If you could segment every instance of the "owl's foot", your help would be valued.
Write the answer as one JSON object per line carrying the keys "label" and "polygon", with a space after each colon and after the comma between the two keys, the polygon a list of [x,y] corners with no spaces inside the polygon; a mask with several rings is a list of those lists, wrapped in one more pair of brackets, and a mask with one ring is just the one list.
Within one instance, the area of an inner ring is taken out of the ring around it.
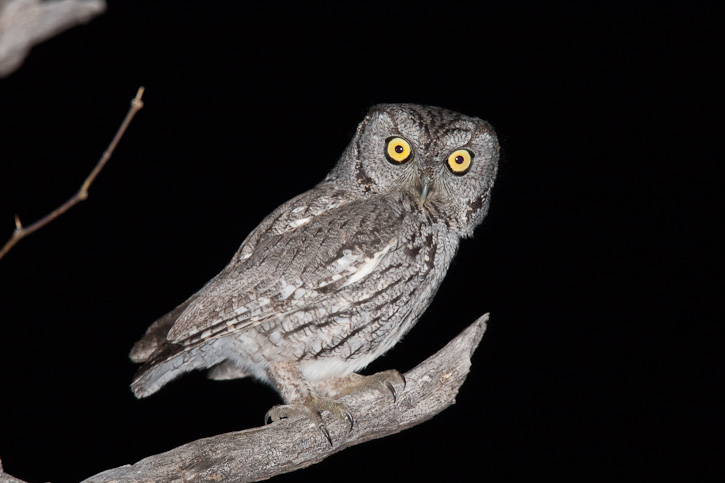
{"label": "owl's foot", "polygon": [[270,421],[276,422],[284,418],[289,418],[298,415],[306,416],[323,433],[332,447],[333,443],[329,431],[322,418],[321,414],[324,410],[334,415],[337,419],[346,420],[350,423],[350,431],[352,431],[354,423],[353,417],[345,405],[331,399],[312,395],[301,403],[295,404],[277,405],[272,407],[265,415],[265,425]]}
{"label": "owl's foot", "polygon": [[354,373],[342,378],[329,381],[324,381],[317,386],[318,390],[331,397],[336,398],[346,395],[364,392],[370,390],[376,390],[385,395],[392,394],[394,403],[397,402],[398,393],[395,386],[396,384],[402,386],[401,391],[405,389],[406,381],[403,375],[396,370],[387,370],[369,376],[365,376]]}

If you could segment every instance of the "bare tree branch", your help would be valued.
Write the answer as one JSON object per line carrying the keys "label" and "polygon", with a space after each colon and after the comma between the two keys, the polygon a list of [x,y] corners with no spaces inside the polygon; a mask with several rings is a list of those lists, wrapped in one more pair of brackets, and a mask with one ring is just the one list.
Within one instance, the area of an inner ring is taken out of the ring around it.
{"label": "bare tree branch", "polygon": [[51,1],[29,0],[0,0],[0,78],[7,76],[19,68],[33,46],[78,24],[87,22],[92,18],[104,12],[106,8],[105,0],[59,0]]}
{"label": "bare tree branch", "polygon": [[328,420],[327,424],[334,443],[332,448],[323,434],[305,418],[300,417],[248,430],[228,433],[191,442],[164,453],[148,457],[134,464],[108,470],[86,479],[83,483],[92,483],[154,481],[210,481],[247,482],[263,480],[276,475],[307,467],[351,446],[399,432],[428,420],[455,402],[455,398],[470,369],[472,354],[478,345],[486,329],[489,314],[485,314],[434,355],[405,374],[407,386],[394,405],[391,397],[374,392],[361,393],[341,398],[356,418],[354,429],[350,433],[347,421]]}
{"label": "bare tree branch", "polygon": [[3,471],[2,461],[0,459],[0,483],[27,483],[22,480],[13,477],[9,475]]}
{"label": "bare tree branch", "polygon": [[[323,434],[303,416],[265,426],[201,439],[181,446],[164,453],[148,457],[134,464],[107,470],[86,479],[81,483],[118,483],[148,481],[180,482],[185,481],[209,481],[246,482],[259,481],[307,467],[351,446],[400,432],[430,419],[454,403],[456,396],[470,369],[472,355],[484,334],[490,314],[484,314],[442,349],[405,374],[407,385],[394,404],[390,397],[374,392],[366,392],[340,398],[356,417],[355,428],[350,433],[347,421],[332,420],[326,421],[334,442],[332,448]],[[0,483],[26,483],[3,472],[0,461]]]}
{"label": "bare tree branch", "polygon": [[141,98],[144,92],[144,87],[139,87],[136,96],[132,99],[130,108],[115,135],[107,148],[90,174],[84,181],[77,193],[57,208],[36,222],[26,227],[22,225],[18,215],[15,215],[15,229],[10,238],[0,250],[0,260],[4,257],[16,243],[26,236],[36,231],[66,212],[71,208],[88,197],[88,190],[90,186],[111,157],[116,147],[136,113],[143,107],[143,102]]}

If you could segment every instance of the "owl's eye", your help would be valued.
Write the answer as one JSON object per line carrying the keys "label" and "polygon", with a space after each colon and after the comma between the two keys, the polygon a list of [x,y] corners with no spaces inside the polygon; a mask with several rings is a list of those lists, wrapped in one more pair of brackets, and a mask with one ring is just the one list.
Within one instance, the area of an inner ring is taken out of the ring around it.
{"label": "owl's eye", "polygon": [[386,139],[385,153],[387,160],[394,164],[402,164],[408,161],[411,157],[412,149],[408,141],[400,137],[390,137]]}
{"label": "owl's eye", "polygon": [[459,176],[464,175],[470,168],[474,155],[471,151],[464,149],[459,149],[450,154],[447,160],[447,164],[452,173]]}

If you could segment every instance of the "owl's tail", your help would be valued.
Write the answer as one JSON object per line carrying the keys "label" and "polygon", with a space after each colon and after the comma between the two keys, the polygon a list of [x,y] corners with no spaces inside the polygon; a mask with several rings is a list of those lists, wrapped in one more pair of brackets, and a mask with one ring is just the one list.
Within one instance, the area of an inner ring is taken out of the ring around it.
{"label": "owl's tail", "polygon": [[203,350],[203,345],[198,346],[179,351],[172,355],[161,355],[143,365],[136,374],[131,385],[131,389],[135,396],[140,399],[151,395],[156,392],[169,382],[185,373],[198,369],[205,369],[216,365],[222,362],[222,358],[213,358]]}

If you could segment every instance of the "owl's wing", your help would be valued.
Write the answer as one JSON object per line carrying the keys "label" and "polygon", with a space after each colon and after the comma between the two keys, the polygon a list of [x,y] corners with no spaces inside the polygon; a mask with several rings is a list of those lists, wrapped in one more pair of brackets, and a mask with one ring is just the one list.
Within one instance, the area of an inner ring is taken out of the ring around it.
{"label": "owl's wing", "polygon": [[299,219],[293,228],[281,233],[268,232],[265,236],[258,237],[252,252],[242,256],[238,262],[232,263],[200,291],[174,324],[166,337],[169,342],[185,345],[230,333],[300,309],[314,307],[335,292],[368,276],[396,245],[403,226],[404,213],[395,206],[371,200],[353,202],[306,219]]}

